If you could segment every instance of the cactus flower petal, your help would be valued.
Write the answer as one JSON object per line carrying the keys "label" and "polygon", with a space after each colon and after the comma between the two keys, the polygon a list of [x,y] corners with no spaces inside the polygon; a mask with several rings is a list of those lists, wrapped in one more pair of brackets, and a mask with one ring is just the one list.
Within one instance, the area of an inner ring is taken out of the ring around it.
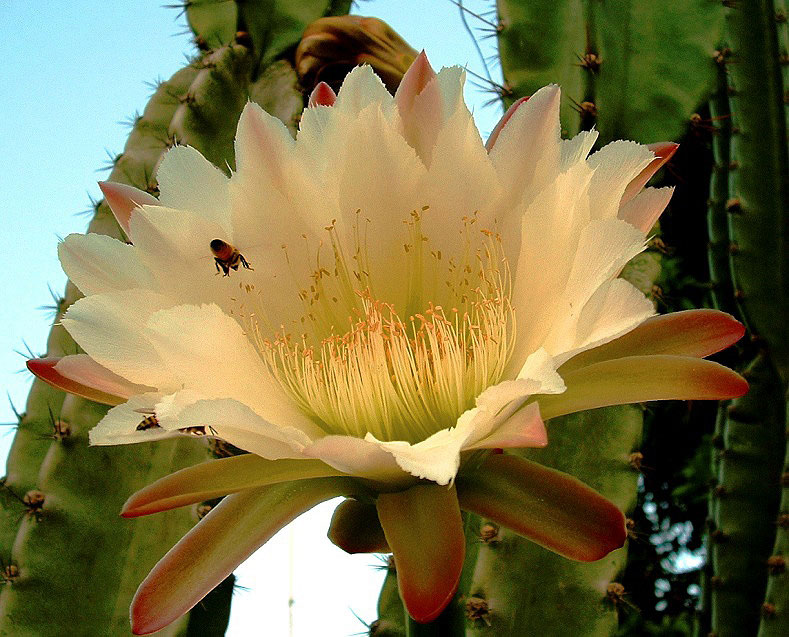
{"label": "cactus flower petal", "polygon": [[105,235],[91,233],[86,235],[78,234],[70,234],[58,245],[58,255],[64,270],[70,279],[80,290],[83,294],[88,295],[138,288],[149,288],[153,286],[154,278],[147,266],[140,260],[138,251],[132,246]]}
{"label": "cactus flower petal", "polygon": [[321,106],[332,106],[336,100],[336,94],[332,88],[325,82],[319,82],[311,92],[308,103],[310,107]]}
{"label": "cactus flower petal", "polygon": [[[228,179],[223,172],[214,166],[195,149],[189,146],[174,146],[164,156],[157,171],[160,193],[158,205],[178,209],[191,211],[224,226],[230,207]],[[192,176],[188,182],[182,177],[187,174]]]}
{"label": "cactus flower petal", "polygon": [[350,498],[338,505],[334,512],[327,535],[335,545],[350,554],[365,553],[391,553],[378,517],[377,510],[374,504]]}
{"label": "cactus flower petal", "polygon": [[570,413],[599,407],[657,400],[677,399],[682,400],[714,400],[734,398],[747,392],[748,385],[744,378],[735,372],[715,362],[685,356],[653,355],[649,356],[632,356],[598,362],[570,372],[564,375],[568,390],[562,394],[539,397],[540,411],[546,419]]}
{"label": "cactus flower petal", "polygon": [[512,196],[522,193],[525,187],[535,192],[540,190],[555,177],[555,171],[559,165],[560,143],[560,123],[559,119],[560,91],[558,85],[550,85],[539,90],[519,106],[504,123],[489,153],[491,162],[495,168],[504,190]]}
{"label": "cactus flower petal", "polygon": [[392,549],[398,577],[398,587],[407,612],[418,622],[428,622],[436,618],[451,600],[458,586],[465,554],[465,540],[457,494],[454,487],[448,488],[433,484],[419,484],[405,491],[381,494],[377,501],[378,516],[388,544]]}
{"label": "cactus flower petal", "polygon": [[350,495],[364,490],[346,478],[325,478],[292,483],[283,483],[230,495],[214,508],[161,559],[137,590],[130,608],[132,631],[135,635],[150,634],[166,626],[187,612],[249,556],[283,527],[298,516],[321,502],[340,495]]}
{"label": "cactus flower petal", "polygon": [[60,358],[56,357],[32,359],[27,361],[27,368],[39,378],[56,388],[102,404],[113,406],[122,404],[137,394],[153,390],[153,388],[132,383],[103,367],[85,354],[77,354]]}
{"label": "cactus flower petal", "polygon": [[565,373],[602,361],[632,356],[657,355],[668,355],[704,358],[728,347],[742,338],[744,331],[744,326],[727,313],[711,309],[697,309],[650,317],[633,330],[618,338],[594,349],[588,350],[570,359],[560,367],[560,373]]}
{"label": "cactus flower petal", "polygon": [[110,182],[99,182],[99,186],[104,196],[106,201],[122,229],[129,237],[129,225],[132,212],[137,208],[144,205],[158,205],[159,201],[153,196],[146,192],[125,184]]}
{"label": "cactus flower petal", "polygon": [[574,560],[588,562],[597,560],[623,545],[626,538],[625,517],[615,505],[575,478],[537,463],[513,456],[492,455],[485,460],[476,472],[460,477],[457,482],[458,496],[462,509],[481,515],[518,533],[554,552]]}
{"label": "cactus flower petal", "polygon": [[486,149],[490,152],[502,131],[510,119],[521,105],[529,100],[529,96],[518,98],[508,109],[497,123],[486,142]]}
{"label": "cactus flower petal", "polygon": [[653,152],[655,157],[638,175],[629,182],[622,196],[620,205],[624,205],[639,193],[650,179],[664,164],[668,162],[675,153],[679,147],[679,144],[671,142],[661,142],[648,145],[649,150]]}
{"label": "cactus flower petal", "polygon": [[290,459],[268,460],[253,454],[246,454],[203,462],[168,475],[136,492],[124,504],[121,513],[124,517],[137,517],[188,505],[252,488],[256,488],[287,481],[345,475],[339,471],[318,460]]}
{"label": "cactus flower petal", "polygon": [[622,204],[618,216],[645,233],[649,232],[667,205],[674,192],[674,187],[664,187],[662,188],[646,188],[626,203]]}

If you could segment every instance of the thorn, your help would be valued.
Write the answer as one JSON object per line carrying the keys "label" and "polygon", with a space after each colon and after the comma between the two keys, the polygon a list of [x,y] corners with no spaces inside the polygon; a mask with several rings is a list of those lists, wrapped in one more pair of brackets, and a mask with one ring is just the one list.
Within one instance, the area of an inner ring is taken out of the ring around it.
{"label": "thorn", "polygon": [[643,453],[637,451],[630,454],[628,459],[628,463],[633,469],[637,471],[641,471],[644,457]]}
{"label": "thorn", "polygon": [[7,395],[10,407],[13,413],[17,419],[20,424],[23,418],[21,413],[17,410],[14,404],[11,396],[10,391],[7,391]]}
{"label": "thorn", "polygon": [[465,615],[468,620],[473,623],[481,622],[488,626],[491,626],[490,614],[490,610],[488,602],[485,598],[476,594],[471,596],[466,600],[465,607]]}
{"label": "thorn", "polygon": [[768,558],[766,564],[770,575],[776,575],[783,574],[786,570],[786,560],[783,556],[779,555],[773,555]]}
{"label": "thorn", "polygon": [[493,544],[494,545],[500,543],[501,539],[498,526],[489,522],[480,527],[480,540],[484,543],[489,545]]}
{"label": "thorn", "polygon": [[768,618],[772,618],[776,613],[776,606],[768,602],[764,602],[761,607],[761,613],[763,617]]}

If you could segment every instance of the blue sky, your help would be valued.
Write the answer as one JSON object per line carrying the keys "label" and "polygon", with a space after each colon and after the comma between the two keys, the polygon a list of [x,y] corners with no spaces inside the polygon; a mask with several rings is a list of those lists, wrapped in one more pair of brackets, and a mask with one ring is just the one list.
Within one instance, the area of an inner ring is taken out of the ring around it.
{"label": "blue sky", "polygon": [[[160,0],[79,0],[53,5],[25,0],[0,1],[0,30],[5,36],[0,78],[5,97],[0,104],[0,150],[4,169],[0,178],[0,218],[5,229],[4,249],[0,251],[0,278],[4,300],[0,305],[0,378],[17,410],[23,410],[31,379],[24,369],[24,358],[13,350],[43,354],[52,316],[39,308],[52,302],[48,287],[60,295],[66,280],[55,255],[58,239],[72,232],[84,232],[89,217],[77,214],[90,207],[90,197],[100,197],[96,181],[106,177],[107,154],[122,150],[129,129],[121,121],[142,110],[151,92],[148,82],[167,77],[183,65],[192,48],[183,21],[176,21],[177,11],[163,7]],[[304,516],[255,555],[240,571],[241,584],[250,590],[238,591],[229,636],[245,636],[263,613],[271,635],[289,635],[288,594],[294,593],[292,635],[347,635],[364,629],[350,610],[372,621],[380,573],[369,565],[377,563],[371,556],[348,557],[325,540],[325,529],[333,506],[327,503]],[[451,0],[373,0],[358,3],[353,13],[377,16],[387,21],[417,49],[424,48],[434,66],[463,65],[482,74],[479,58]],[[467,95],[484,138],[500,115],[499,106],[483,106],[492,96],[467,84]],[[15,422],[10,402],[0,395],[0,423]],[[12,428],[0,428],[0,458],[4,458],[13,436]],[[491,0],[466,0],[465,5],[478,13],[491,9]],[[487,55],[494,53],[492,39],[482,43]],[[469,15],[471,26],[483,26]]]}

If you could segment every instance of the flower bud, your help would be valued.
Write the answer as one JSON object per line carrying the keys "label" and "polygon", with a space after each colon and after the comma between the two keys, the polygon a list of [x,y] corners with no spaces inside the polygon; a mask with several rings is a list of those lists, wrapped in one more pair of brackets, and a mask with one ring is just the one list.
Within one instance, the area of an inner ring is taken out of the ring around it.
{"label": "flower bud", "polygon": [[310,90],[322,80],[337,90],[343,78],[353,67],[364,64],[370,64],[393,94],[407,70],[418,54],[408,43],[387,24],[378,18],[348,15],[322,18],[307,26],[295,55],[296,69],[305,88]]}

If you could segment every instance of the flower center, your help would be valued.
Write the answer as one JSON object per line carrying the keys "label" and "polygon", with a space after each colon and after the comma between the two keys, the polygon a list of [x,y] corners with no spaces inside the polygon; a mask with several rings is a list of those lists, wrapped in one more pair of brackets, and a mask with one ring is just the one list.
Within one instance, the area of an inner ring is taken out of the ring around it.
{"label": "flower center", "polygon": [[[305,310],[301,320],[277,329],[264,320],[265,308],[239,313],[246,331],[275,379],[306,413],[330,433],[363,437],[369,432],[380,440],[418,442],[438,431],[455,425],[458,417],[474,405],[475,397],[501,379],[514,345],[515,319],[510,300],[510,274],[498,234],[475,228],[476,214],[463,219],[463,239],[454,255],[443,255],[422,232],[422,217],[430,208],[425,206],[407,218],[408,242],[403,245],[403,260],[396,266],[405,274],[401,308],[376,295],[376,271],[371,265],[361,223],[354,224],[350,239],[340,240],[334,222],[326,227],[332,257],[322,263],[319,243],[309,287],[298,292]],[[296,324],[304,325],[305,333],[297,336],[288,331]]]}
{"label": "flower center", "polygon": [[440,306],[431,306],[423,313],[402,320],[391,305],[373,299],[366,293],[361,293],[363,311],[354,319],[347,332],[325,338],[318,348],[283,334],[263,344],[262,353],[274,376],[305,412],[325,424],[330,432],[363,437],[369,431],[380,439],[418,441],[439,430],[453,425],[459,415],[472,406],[477,395],[500,378],[513,345],[513,313],[508,298],[501,296],[490,297],[477,290],[467,309],[446,311]]}

